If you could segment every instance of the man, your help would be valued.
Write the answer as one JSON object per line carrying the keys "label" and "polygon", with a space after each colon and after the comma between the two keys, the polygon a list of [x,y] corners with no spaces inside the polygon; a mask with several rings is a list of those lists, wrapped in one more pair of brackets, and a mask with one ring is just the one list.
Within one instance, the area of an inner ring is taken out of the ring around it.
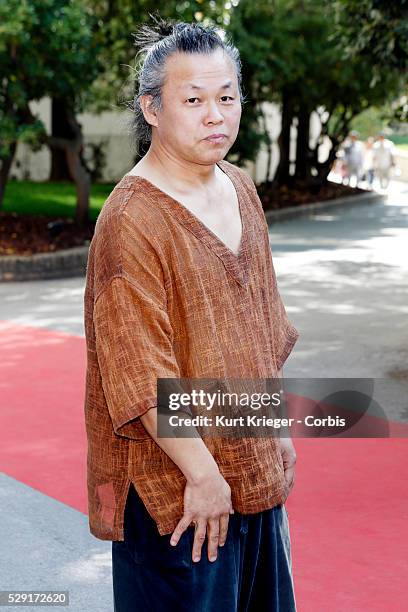
{"label": "man", "polygon": [[385,138],[384,133],[380,132],[373,148],[373,154],[374,170],[376,177],[379,180],[381,189],[387,189],[389,184],[391,169],[395,164],[395,155],[393,142]]}
{"label": "man", "polygon": [[139,92],[135,100],[135,128],[137,137],[150,143],[148,152],[112,191],[100,214],[90,248],[85,296],[85,321],[88,359],[85,410],[88,441],[88,490],[90,531],[98,538],[111,540],[115,611],[182,611],[295,610],[287,512],[284,504],[294,484],[295,451],[290,438],[269,437],[227,438],[170,438],[157,436],[157,378],[259,379],[277,377],[299,335],[288,319],[276,285],[267,225],[254,183],[244,171],[223,160],[237,137],[241,114],[240,60],[236,48],[221,39],[214,29],[195,24],[170,24],[158,19],[154,27],[143,26],[136,41],[145,55],[139,75]]}
{"label": "man", "polygon": [[348,179],[347,184],[350,184],[353,176],[355,176],[355,186],[357,187],[361,179],[363,167],[363,161],[364,151],[362,142],[358,138],[358,132],[352,131],[350,134],[348,143],[344,148],[344,159],[346,166]]}
{"label": "man", "polygon": [[374,144],[374,140],[372,137],[368,137],[365,143],[364,157],[363,166],[364,174],[364,178],[367,182],[369,189],[372,189],[374,176],[374,150],[373,148]]}

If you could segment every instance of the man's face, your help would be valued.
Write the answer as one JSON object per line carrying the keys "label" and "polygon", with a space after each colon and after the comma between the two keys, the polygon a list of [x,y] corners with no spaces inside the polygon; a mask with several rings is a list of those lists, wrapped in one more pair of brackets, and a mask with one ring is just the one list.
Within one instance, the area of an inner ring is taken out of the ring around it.
{"label": "man's face", "polygon": [[[153,128],[153,139],[158,138],[164,148],[179,158],[206,165],[213,164],[224,158],[236,139],[238,133],[241,114],[241,108],[236,71],[232,60],[220,48],[210,54],[195,54],[177,53],[169,57],[166,63],[166,78],[162,93],[162,110],[157,113],[157,129]],[[211,141],[206,138],[213,134],[224,134],[223,138]]]}

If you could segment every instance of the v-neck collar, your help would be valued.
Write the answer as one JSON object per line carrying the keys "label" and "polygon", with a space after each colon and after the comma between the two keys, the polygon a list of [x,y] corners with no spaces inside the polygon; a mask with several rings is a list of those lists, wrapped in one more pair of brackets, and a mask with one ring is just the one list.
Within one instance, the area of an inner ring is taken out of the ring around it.
{"label": "v-neck collar", "polygon": [[235,172],[233,166],[223,159],[216,164],[230,179],[236,191],[240,211],[242,230],[239,250],[237,255],[206,225],[188,208],[145,178],[139,175],[125,175],[119,183],[117,187],[126,188],[134,188],[136,183],[143,183],[148,186],[149,191],[156,193],[159,197],[157,199],[158,204],[165,209],[201,241],[208,246],[213,253],[221,260],[227,270],[241,286],[245,286],[248,282],[250,259],[249,230],[250,218],[248,211],[247,194]]}

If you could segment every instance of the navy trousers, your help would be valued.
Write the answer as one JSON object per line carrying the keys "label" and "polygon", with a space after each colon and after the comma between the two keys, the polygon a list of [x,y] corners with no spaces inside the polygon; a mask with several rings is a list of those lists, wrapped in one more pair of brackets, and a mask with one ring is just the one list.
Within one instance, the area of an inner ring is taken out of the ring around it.
{"label": "navy trousers", "polygon": [[135,489],[131,484],[125,510],[124,541],[112,541],[112,559],[114,612],[295,612],[296,608],[293,584],[288,516],[284,504],[252,515],[244,515],[237,512],[230,516],[226,544],[219,548],[216,562],[209,562],[207,554],[207,538],[203,543],[200,562],[192,562],[192,550],[194,535],[194,526],[190,526],[184,533],[175,547],[170,545],[171,534],[161,536]]}

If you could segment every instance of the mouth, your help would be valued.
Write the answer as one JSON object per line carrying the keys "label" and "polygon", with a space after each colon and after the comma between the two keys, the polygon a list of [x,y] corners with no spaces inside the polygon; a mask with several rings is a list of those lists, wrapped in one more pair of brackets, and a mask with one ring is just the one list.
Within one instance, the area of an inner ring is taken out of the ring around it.
{"label": "mouth", "polygon": [[222,142],[225,138],[226,140],[226,135],[224,134],[216,134],[218,135],[213,135],[206,138],[204,140],[212,142]]}

